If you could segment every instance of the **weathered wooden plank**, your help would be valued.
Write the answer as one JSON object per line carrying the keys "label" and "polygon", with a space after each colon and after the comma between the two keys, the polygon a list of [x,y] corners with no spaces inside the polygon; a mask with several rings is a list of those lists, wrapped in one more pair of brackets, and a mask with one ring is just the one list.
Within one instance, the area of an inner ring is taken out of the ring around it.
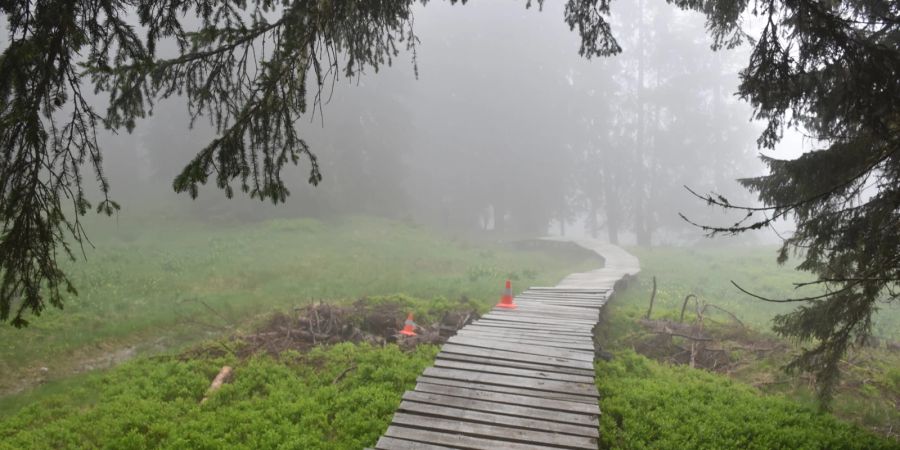
{"label": "weathered wooden plank", "polygon": [[437,354],[437,358],[474,363],[503,366],[562,373],[587,376],[595,376],[594,371],[587,369],[582,369],[524,362],[474,356],[444,352]]}
{"label": "weathered wooden plank", "polygon": [[496,374],[437,367],[430,367],[423,370],[423,375],[428,377],[450,379],[477,383],[490,384],[535,390],[574,394],[589,397],[599,398],[595,383],[586,383],[530,378],[520,376]]}
{"label": "weathered wooden plank", "polygon": [[471,409],[454,407],[430,403],[422,403],[404,400],[397,410],[410,414],[432,416],[463,421],[544,431],[554,433],[558,433],[597,438],[599,435],[597,427],[567,424],[534,418],[487,411],[476,411]]}
{"label": "weathered wooden plank", "polygon": [[511,442],[493,439],[475,437],[448,432],[425,430],[400,426],[390,426],[384,436],[435,445],[444,445],[456,449],[494,450],[498,449],[513,450],[556,450],[560,448],[533,444]]}
{"label": "weathered wooden plank", "polygon": [[609,291],[609,288],[595,288],[587,287],[583,288],[567,287],[546,287],[534,286],[529,288],[524,292],[533,291],[539,291],[562,292],[589,292],[604,293]]}
{"label": "weathered wooden plank", "polygon": [[385,436],[382,436],[376,444],[376,450],[454,450],[456,448],[439,445],[430,444]]}
{"label": "weathered wooden plank", "polygon": [[[513,392],[499,392],[472,387],[470,383],[459,382],[455,384],[433,383],[425,381],[419,381],[415,388],[417,392],[437,394],[463,398],[467,400],[480,400],[495,403],[501,403],[541,409],[551,410],[557,413],[581,415],[587,416],[594,421],[600,413],[599,407],[595,401],[585,402],[517,394]],[[563,415],[560,420],[572,421],[571,418],[562,419]],[[586,397],[578,397],[582,400]]]}
{"label": "weathered wooden plank", "polygon": [[489,322],[496,324],[503,321],[502,325],[509,326],[517,325],[522,326],[528,329],[536,329],[532,324],[540,325],[540,329],[543,329],[551,331],[567,332],[573,334],[584,334],[591,335],[590,329],[593,327],[583,326],[574,327],[564,323],[544,323],[538,324],[534,322],[526,322],[521,324],[509,323],[515,321],[504,320],[486,315],[475,321],[473,323]]}
{"label": "weathered wooden plank", "polygon": [[503,350],[498,350],[486,348],[452,344],[448,343],[442,347],[442,352],[478,357],[499,359],[552,366],[573,368],[578,369],[593,370],[593,363],[580,360],[549,356],[534,355]]}
{"label": "weathered wooden plank", "polygon": [[538,312],[530,312],[523,309],[514,311],[502,310],[493,310],[484,317],[504,317],[534,319],[540,321],[540,323],[550,323],[550,322],[566,324],[575,324],[585,326],[590,329],[598,322],[589,318],[561,315],[551,312],[542,313]]}
{"label": "weathered wooden plank", "polygon": [[398,412],[394,415],[392,424],[397,425],[456,433],[483,438],[494,438],[499,440],[532,444],[563,446],[574,449],[597,450],[597,438],[560,434],[536,430],[453,420],[449,419],[402,413]]}
{"label": "weathered wooden plank", "polygon": [[587,296],[581,295],[577,296],[573,295],[552,295],[534,294],[530,293],[528,294],[521,294],[515,297],[518,298],[524,298],[544,300],[566,301],[595,302],[607,300],[606,296]]}
{"label": "weathered wooden plank", "polygon": [[520,295],[542,296],[566,298],[587,298],[585,299],[603,298],[607,297],[607,293],[577,292],[551,291],[536,291],[528,290],[521,293]]}
{"label": "weathered wooden plank", "polygon": [[599,423],[597,415],[580,414],[529,406],[491,401],[419,391],[407,391],[403,396],[403,400],[414,401],[414,402],[480,411],[557,422],[596,429]]}
{"label": "weathered wooden plank", "polygon": [[548,301],[557,302],[564,302],[570,304],[594,304],[603,302],[607,300],[607,297],[585,298],[576,298],[543,296],[539,296],[530,294],[524,295],[520,294],[514,298],[516,302],[520,300]]}
{"label": "weathered wooden plank", "polygon": [[519,296],[514,299],[514,302],[518,304],[523,304],[534,303],[547,306],[564,306],[576,307],[597,308],[606,302],[606,299],[589,300],[573,299],[562,299],[540,298],[525,296]]}
{"label": "weathered wooden plank", "polygon": [[458,331],[472,331],[491,332],[503,334],[527,337],[528,336],[538,336],[576,342],[589,342],[593,340],[593,334],[581,332],[573,334],[571,333],[562,333],[557,330],[540,330],[529,328],[510,328],[486,326],[482,326],[476,322]]}
{"label": "weathered wooden plank", "polygon": [[556,327],[561,327],[564,329],[569,329],[586,332],[592,330],[595,324],[593,323],[568,321],[564,319],[557,319],[549,317],[538,317],[518,315],[508,315],[493,313],[489,313],[482,317],[481,320],[489,320],[513,322],[542,325],[550,325]]}
{"label": "weathered wooden plank", "polygon": [[605,303],[572,303],[564,301],[547,301],[527,299],[518,299],[515,301],[517,305],[523,305],[527,306],[532,305],[543,305],[566,306],[574,306],[594,309],[599,310]]}
{"label": "weathered wooden plank", "polygon": [[448,339],[448,343],[501,350],[537,355],[571,359],[589,362],[593,362],[593,355],[582,352],[578,352],[536,345],[526,345],[511,343],[492,341],[494,342],[486,342],[480,339],[476,339],[460,336],[455,336]]}
{"label": "weathered wooden plank", "polygon": [[518,330],[537,332],[551,332],[558,335],[580,336],[581,337],[592,338],[593,333],[580,331],[576,331],[563,327],[537,327],[526,324],[510,322],[486,320],[482,321],[479,320],[468,326],[474,326],[489,327],[501,329]]}
{"label": "weathered wooden plank", "polygon": [[565,381],[579,383],[591,384],[595,383],[594,377],[590,376],[566,374],[556,372],[535,370],[531,369],[514,368],[457,361],[439,359],[435,361],[434,367],[446,368],[453,369],[494,374],[509,375],[546,380]]}
{"label": "weathered wooden plank", "polygon": [[587,328],[577,328],[560,324],[542,324],[527,322],[500,320],[488,317],[484,317],[472,323],[477,323],[483,325],[494,325],[508,327],[520,327],[526,329],[541,330],[554,331],[562,333],[592,336],[591,330]]}
{"label": "weathered wooden plank", "polygon": [[573,393],[556,392],[535,390],[526,388],[493,384],[480,383],[476,382],[444,378],[438,378],[426,376],[421,376],[417,378],[417,382],[475,389],[499,393],[504,393],[558,400],[562,400],[582,403],[596,405],[597,401],[597,397],[591,397]]}
{"label": "weathered wooden plank", "polygon": [[600,317],[600,312],[597,308],[589,307],[582,307],[570,305],[550,305],[542,303],[520,303],[517,304],[517,311],[533,313],[550,314],[557,316],[566,317],[571,316],[588,318],[596,320]]}
{"label": "weathered wooden plank", "polygon": [[539,323],[553,324],[567,326],[576,326],[588,329],[592,328],[597,323],[589,319],[565,317],[566,316],[558,316],[549,312],[545,314],[535,313],[530,313],[526,311],[511,310],[495,310],[487,313],[483,318],[500,318],[514,320],[519,319]]}
{"label": "weathered wooden plank", "polygon": [[461,331],[456,334],[459,336],[470,337],[474,338],[507,342],[525,344],[532,344],[565,349],[569,350],[593,353],[594,349],[593,343],[587,340],[575,341],[570,340],[566,341],[551,340],[540,337],[536,338],[530,338],[522,336],[514,336],[498,334],[487,334],[476,331]]}
{"label": "weathered wooden plank", "polygon": [[[474,329],[483,330],[491,330],[511,334],[518,334],[540,336],[555,337],[563,339],[576,339],[593,340],[593,333],[579,332],[574,332],[570,330],[542,330],[531,327],[512,324],[505,322],[488,322],[484,325],[474,322],[464,328],[467,330]],[[513,325],[513,327],[505,326],[503,325]]]}
{"label": "weathered wooden plank", "polygon": [[587,348],[593,348],[593,341],[585,336],[562,336],[549,333],[539,334],[523,330],[523,332],[510,332],[496,331],[488,327],[482,328],[472,329],[467,328],[457,331],[457,335],[464,335],[475,334],[480,337],[487,338],[494,336],[517,339],[516,338],[535,340],[536,339],[548,342],[567,343],[582,345],[587,345]]}
{"label": "weathered wooden plank", "polygon": [[597,320],[599,317],[599,311],[592,308],[563,307],[544,305],[531,305],[519,304],[515,310],[512,311],[496,308],[492,312],[504,312],[524,314],[538,314],[551,315],[555,317],[583,319]]}

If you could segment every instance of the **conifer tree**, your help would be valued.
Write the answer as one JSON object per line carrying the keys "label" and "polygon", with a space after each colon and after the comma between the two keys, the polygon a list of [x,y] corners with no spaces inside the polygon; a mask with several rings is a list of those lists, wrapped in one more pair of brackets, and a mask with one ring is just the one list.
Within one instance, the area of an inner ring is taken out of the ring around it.
{"label": "conifer tree", "polygon": [[702,226],[711,234],[732,234],[768,227],[780,219],[793,220],[797,229],[784,239],[777,260],[784,264],[792,253],[801,260],[798,268],[815,274],[815,280],[805,284],[818,286],[822,293],[786,299],[759,298],[769,302],[799,302],[794,312],[776,317],[774,331],[808,345],[786,368],[813,372],[816,377],[818,394],[827,406],[839,377],[839,360],[852,345],[864,343],[870,336],[873,316],[880,302],[896,302],[900,281],[900,75],[900,3],[887,0],[851,0],[827,2],[804,0],[770,0],[757,2],[689,1],[672,2],[707,13],[708,27],[720,45],[733,46],[745,38],[739,26],[750,15],[763,22],[761,33],[751,39],[753,50],[747,67],[742,70],[739,94],[755,108],[755,117],[768,123],[757,144],[770,149],[780,140],[784,128],[800,124],[822,147],[791,161],[762,157],[770,172],[764,176],[741,180],[742,184],[759,197],[763,207],[737,205],[714,193],[700,196],[710,204],[745,212],[744,220],[729,226]]}
{"label": "conifer tree", "polygon": [[[200,185],[212,180],[231,197],[236,187],[253,198],[281,203],[289,195],[280,173],[287,164],[308,163],[310,184],[323,179],[314,155],[293,124],[320,104],[322,88],[339,76],[352,77],[387,64],[404,48],[415,51],[412,9],[416,0],[297,0],[242,2],[203,0],[44,0],[0,0],[0,11],[7,24],[8,44],[0,56],[0,278],[0,321],[26,326],[26,314],[38,314],[49,304],[62,307],[62,291],[75,291],[56,260],[71,256],[86,237],[79,218],[92,209],[111,215],[120,207],[111,196],[96,135],[98,129],[129,130],[152,111],[154,101],[176,95],[186,100],[194,120],[211,120],[218,136],[201,150],[173,182],[174,190],[196,196]],[[823,400],[830,397],[838,372],[838,359],[852,343],[866,338],[878,301],[895,299],[900,275],[900,141],[900,5],[890,0],[667,0],[676,6],[705,13],[716,47],[732,47],[748,39],[755,48],[742,76],[739,93],[768,124],[758,144],[773,148],[785,126],[803,125],[824,147],[791,162],[766,158],[770,175],[743,181],[765,205],[759,208],[737,206],[714,194],[703,196],[709,203],[745,211],[748,219],[730,227],[706,227],[712,233],[733,233],[762,228],[781,218],[795,219],[797,231],[785,240],[779,260],[784,261],[793,249],[803,261],[799,267],[816,274],[824,295],[788,300],[805,302],[796,311],[775,320],[779,333],[813,343],[790,367],[816,372]],[[613,55],[621,51],[607,23],[610,0],[566,0],[564,21],[581,36],[580,55],[588,57]],[[102,197],[95,206],[89,202],[82,186],[91,171]],[[109,96],[108,107],[99,110],[84,95],[87,88]],[[763,23],[759,36],[747,36],[743,21],[753,17]],[[172,44],[173,54],[156,50],[158,46]]]}
{"label": "conifer tree", "polygon": [[[8,44],[0,57],[0,188],[0,321],[25,327],[27,313],[38,315],[48,304],[62,308],[62,290],[75,294],[75,288],[58,265],[58,258],[74,258],[75,247],[87,240],[80,218],[93,208],[108,215],[118,210],[103,170],[102,150],[96,139],[98,129],[132,130],[137,121],[152,113],[154,101],[174,96],[186,99],[193,120],[209,120],[218,135],[196,155],[172,183],[175,191],[197,196],[199,186],[211,180],[231,198],[236,187],[253,198],[283,203],[289,193],[280,175],[286,164],[309,163],[308,182],[314,185],[323,179],[316,159],[294,122],[321,104],[323,87],[340,77],[353,77],[391,62],[401,49],[415,50],[412,10],[416,0],[312,0],[237,2],[206,0],[50,0],[44,1],[10,0],[0,2],[0,13],[7,22]],[[564,20],[583,36],[580,54],[590,57],[619,51],[604,18],[607,1],[568,1]],[[94,207],[84,192],[86,171],[92,171],[102,198]],[[87,99],[86,89],[109,95],[108,108],[100,110]],[[156,49],[163,44],[177,47],[172,56]]]}

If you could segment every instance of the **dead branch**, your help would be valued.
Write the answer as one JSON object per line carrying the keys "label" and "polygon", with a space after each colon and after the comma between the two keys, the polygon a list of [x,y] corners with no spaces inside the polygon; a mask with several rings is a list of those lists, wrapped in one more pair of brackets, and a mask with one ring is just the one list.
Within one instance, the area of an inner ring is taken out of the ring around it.
{"label": "dead branch", "polygon": [[232,372],[232,368],[229,366],[223,366],[212,382],[200,403],[201,404],[205,403],[211,395],[221,388],[224,383],[228,382],[231,376]]}
{"label": "dead branch", "polygon": [[723,308],[713,304],[705,304],[703,308],[704,312],[706,308],[711,307],[723,312],[727,314],[737,323],[743,328],[746,328],[743,322],[738,319],[736,315],[729,311]]}
{"label": "dead branch", "polygon": [[679,322],[679,323],[683,323],[686,306],[690,298],[694,298],[696,304],[697,298],[696,294],[690,293],[685,297],[681,311]]}
{"label": "dead branch", "polygon": [[652,330],[651,332],[655,334],[660,334],[672,336],[680,337],[694,341],[701,341],[706,342],[713,341],[713,339],[701,336],[692,336],[684,334],[679,333],[671,330]]}
{"label": "dead branch", "polygon": [[656,278],[654,275],[652,281],[653,284],[649,307],[646,315],[646,319],[650,319],[656,294],[657,292],[657,283]]}
{"label": "dead branch", "polygon": [[355,367],[358,367],[354,364],[345,369],[340,373],[339,373],[337,377],[333,380],[332,385],[335,385],[342,379],[351,371],[357,368]]}

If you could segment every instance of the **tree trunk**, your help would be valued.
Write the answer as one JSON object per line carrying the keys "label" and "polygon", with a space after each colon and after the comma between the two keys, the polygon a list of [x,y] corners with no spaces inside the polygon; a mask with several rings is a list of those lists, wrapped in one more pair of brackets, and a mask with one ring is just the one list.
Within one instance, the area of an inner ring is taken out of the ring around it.
{"label": "tree trunk", "polygon": [[647,228],[646,223],[646,206],[645,183],[646,169],[644,161],[645,151],[645,124],[644,75],[644,66],[645,52],[644,48],[645,34],[643,19],[643,11],[644,1],[640,0],[639,5],[640,15],[638,31],[638,61],[637,92],[638,114],[635,135],[635,155],[634,176],[635,184],[633,188],[634,200],[634,229],[639,247],[649,245],[648,239],[646,235]]}
{"label": "tree trunk", "polygon": [[607,219],[607,226],[608,236],[610,243],[615,244],[619,243],[618,235],[619,229],[619,220],[616,214],[608,214]]}

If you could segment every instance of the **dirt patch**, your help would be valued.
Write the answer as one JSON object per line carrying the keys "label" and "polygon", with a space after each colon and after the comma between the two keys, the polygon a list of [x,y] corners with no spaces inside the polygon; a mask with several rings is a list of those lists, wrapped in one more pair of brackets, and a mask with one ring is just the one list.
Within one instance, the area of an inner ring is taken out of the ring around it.
{"label": "dirt patch", "polygon": [[382,346],[393,342],[405,349],[410,349],[420,344],[441,344],[458,330],[479,316],[473,307],[461,305],[460,309],[445,312],[432,323],[417,322],[415,329],[416,336],[406,336],[399,334],[407,315],[406,306],[398,302],[381,302],[373,304],[362,298],[351,305],[337,305],[318,303],[296,308],[289,314],[281,312],[274,314],[252,333],[235,335],[219,349],[209,348],[202,351],[210,357],[217,353],[231,351],[243,358],[256,354],[264,353],[276,356],[287,350],[305,351],[314,346],[345,342],[366,343]]}

